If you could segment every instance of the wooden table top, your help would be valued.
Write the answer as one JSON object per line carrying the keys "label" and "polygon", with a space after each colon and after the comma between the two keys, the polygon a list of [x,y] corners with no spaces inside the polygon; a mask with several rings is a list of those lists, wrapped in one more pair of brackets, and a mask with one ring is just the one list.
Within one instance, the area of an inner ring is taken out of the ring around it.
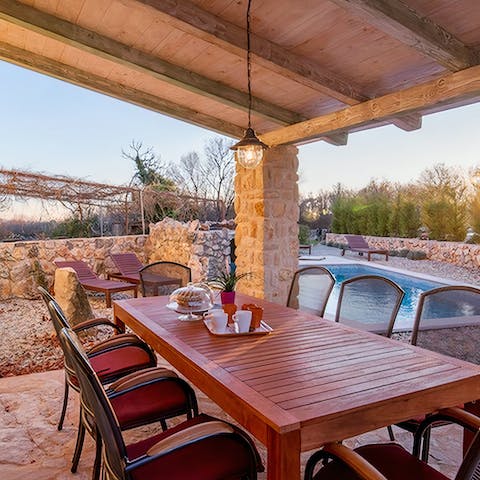
{"label": "wooden table top", "polygon": [[222,337],[211,335],[202,322],[180,322],[177,314],[165,308],[168,297],[156,297],[122,300],[114,303],[114,315],[150,343],[161,355],[261,441],[266,444],[269,428],[281,433],[300,430],[302,452],[332,441],[340,440],[441,408],[455,405],[480,398],[480,367],[319,318],[315,316],[237,293],[236,304],[255,303],[264,307],[264,320],[275,330],[266,336]]}

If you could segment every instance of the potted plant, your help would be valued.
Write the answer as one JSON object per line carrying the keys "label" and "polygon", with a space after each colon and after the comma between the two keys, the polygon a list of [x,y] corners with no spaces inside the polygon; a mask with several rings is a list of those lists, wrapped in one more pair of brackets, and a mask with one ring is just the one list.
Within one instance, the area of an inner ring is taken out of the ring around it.
{"label": "potted plant", "polygon": [[208,283],[213,287],[221,290],[221,304],[229,304],[234,303],[235,299],[235,288],[238,282],[242,279],[249,276],[250,273],[237,274],[236,269],[237,268],[231,267],[223,271],[215,278]]}

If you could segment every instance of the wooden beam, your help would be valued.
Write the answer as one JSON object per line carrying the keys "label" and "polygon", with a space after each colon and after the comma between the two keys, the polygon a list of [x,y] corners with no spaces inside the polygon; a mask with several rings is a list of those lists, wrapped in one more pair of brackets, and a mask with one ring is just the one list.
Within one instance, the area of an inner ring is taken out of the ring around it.
{"label": "wooden beam", "polygon": [[[338,100],[343,103],[351,105],[369,99],[361,91],[360,87],[351,82],[346,81],[307,58],[293,53],[270,41],[252,33],[251,38],[251,51],[256,63],[272,71]],[[136,0],[140,3],[153,7],[161,16],[162,20],[176,28],[241,57],[246,57],[246,30],[204,10],[187,0]]]}
{"label": "wooden beam", "polygon": [[[272,42],[252,33],[252,41],[251,50],[257,64],[274,72],[318,91],[348,105],[355,105],[370,98],[356,85],[351,82],[347,82],[305,57],[293,53]],[[137,2],[154,8],[161,16],[162,21],[180,30],[241,57],[246,57],[246,31],[242,28],[204,10],[187,0],[137,0]],[[399,128],[410,131],[421,127],[421,119],[396,119],[391,122]],[[324,140],[334,145],[345,145],[347,140],[344,133],[342,138],[330,138]]]}
{"label": "wooden beam", "polygon": [[[150,75],[161,80],[235,108],[248,111],[248,94],[165,61],[157,57],[135,49],[129,46],[28,6],[12,0],[0,0],[0,18],[9,22],[39,33],[87,52],[116,63]],[[289,124],[296,123],[305,119],[301,115],[265,101],[258,98],[253,98],[252,107],[252,112],[257,115],[279,124]]]}
{"label": "wooden beam", "polygon": [[410,88],[374,99],[310,120],[261,135],[261,140],[271,146],[295,143],[354,128],[367,126],[375,122],[389,120],[393,117],[414,112],[442,107],[457,103],[465,104],[480,99],[480,66],[475,66]]}
{"label": "wooden beam", "polygon": [[328,136],[324,136],[320,137],[320,140],[323,140],[328,143],[335,146],[343,146],[347,145],[348,139],[348,132],[337,132],[339,133],[335,133]]}
{"label": "wooden beam", "polygon": [[55,61],[43,56],[26,51],[0,41],[0,59],[4,60],[79,86],[131,103],[168,116],[236,138],[241,138],[245,132],[243,128],[220,119],[206,115],[187,107],[181,106],[147,93],[120,84],[78,69]]}
{"label": "wooden beam", "polygon": [[412,131],[420,129],[422,125],[422,116],[416,113],[414,114],[405,115],[395,118],[390,122],[399,128],[407,131]]}
{"label": "wooden beam", "polygon": [[480,59],[478,52],[468,47],[446,30],[429,19],[420,15],[414,10],[400,1],[382,0],[331,0],[336,4],[352,13],[352,14],[403,43],[417,50],[452,71],[458,71],[478,64]]}

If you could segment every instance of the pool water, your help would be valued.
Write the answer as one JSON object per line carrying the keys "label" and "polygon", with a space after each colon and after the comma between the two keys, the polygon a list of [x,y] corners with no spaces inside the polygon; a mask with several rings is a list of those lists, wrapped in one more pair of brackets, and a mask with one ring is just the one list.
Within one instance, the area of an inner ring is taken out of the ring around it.
{"label": "pool water", "polygon": [[[336,279],[336,282],[328,302],[326,310],[326,316],[331,318],[334,317],[340,288],[340,283],[349,278],[361,275],[379,275],[388,278],[398,284],[405,292],[405,296],[402,302],[395,324],[395,329],[401,329],[412,328],[419,297],[422,292],[446,285],[445,284],[403,274],[388,270],[380,269],[368,266],[353,264],[337,264],[335,265],[321,265],[329,269]],[[374,305],[376,299],[369,295],[362,296],[359,292],[359,302],[365,305],[365,311],[368,312]],[[368,323],[369,318],[374,318],[374,316],[365,315],[365,322]],[[446,316],[444,312],[439,313],[439,317]]]}

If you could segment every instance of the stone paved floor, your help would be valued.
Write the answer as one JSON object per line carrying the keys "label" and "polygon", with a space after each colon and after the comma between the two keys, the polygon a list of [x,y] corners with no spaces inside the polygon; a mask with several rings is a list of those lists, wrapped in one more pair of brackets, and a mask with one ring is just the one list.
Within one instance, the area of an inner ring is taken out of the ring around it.
{"label": "stone paved floor", "polygon": [[[86,480],[90,478],[93,455],[93,441],[87,439],[79,470],[75,476],[68,471],[75,441],[78,403],[75,393],[71,396],[64,429],[59,433],[56,428],[63,390],[63,371],[49,371],[51,372],[0,378],[0,480],[64,480],[69,479]],[[433,437],[430,462],[449,477],[453,478],[461,456],[460,442],[461,432],[455,427],[443,427],[435,430]],[[379,257],[371,263],[378,263],[400,268],[410,269],[470,283],[477,283],[479,277],[447,264],[438,265],[429,261],[414,262],[403,259],[393,258],[387,263]],[[345,443],[351,446],[367,443],[388,441],[386,429],[381,429],[349,440]],[[198,392],[201,411],[223,418],[228,418],[218,407],[202,394]],[[313,248],[312,256],[330,255],[339,257],[340,249],[318,245]],[[396,438],[409,449],[411,446],[411,435],[396,428]],[[134,440],[154,431],[154,426],[127,433],[128,437]],[[347,260],[367,261],[357,255],[347,254]],[[265,450],[259,445],[260,453],[265,459]],[[304,457],[304,462],[310,454],[306,453]],[[260,480],[264,479],[266,475],[260,475]]]}
{"label": "stone paved floor", "polygon": [[[93,455],[93,443],[90,437],[86,439],[85,447],[78,472],[74,475],[70,473],[70,461],[75,441],[78,403],[76,394],[72,393],[63,431],[58,432],[56,428],[63,390],[63,371],[53,371],[0,379],[0,480],[86,480],[90,478]],[[460,431],[451,427],[444,427],[436,430],[433,436],[432,456],[431,463],[435,465],[450,478],[454,476],[460,456]],[[355,446],[366,443],[388,441],[386,428],[347,441],[348,446]],[[214,404],[199,392],[200,411],[223,418],[228,417]],[[152,426],[132,432],[126,432],[130,440],[138,439],[155,430]],[[411,443],[411,435],[396,429],[397,440],[409,447]],[[265,460],[265,450],[259,445],[260,452]],[[261,474],[259,480],[266,479],[265,474]],[[309,453],[305,453],[303,460],[309,458]]]}

